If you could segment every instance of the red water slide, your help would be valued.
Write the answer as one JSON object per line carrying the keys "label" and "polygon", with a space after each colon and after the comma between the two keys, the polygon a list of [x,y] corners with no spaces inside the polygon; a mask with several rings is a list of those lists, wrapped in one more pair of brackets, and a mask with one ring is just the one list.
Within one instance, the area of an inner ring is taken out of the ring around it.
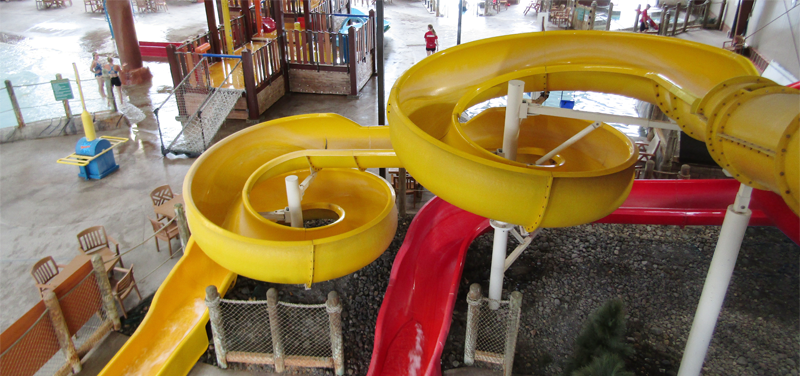
{"label": "red water slide", "polygon": [[[711,179],[707,180],[636,180],[628,197],[621,207],[610,215],[596,222],[598,223],[644,224],[667,225],[721,225],[728,206],[734,202],[740,183],[733,179]],[[750,226],[775,226],[796,243],[800,245],[800,220],[776,193],[754,189],[749,207],[752,212]]]}
{"label": "red water slide", "polygon": [[385,296],[377,319],[374,348],[368,375],[386,375],[437,376],[441,374],[441,356],[448,333],[467,249],[474,239],[489,228],[489,220],[458,208],[437,197],[425,205],[415,217],[407,233],[405,240],[396,257]]}
{"label": "red water slide", "polygon": [[[383,375],[437,376],[441,374],[441,356],[448,333],[467,249],[474,239],[489,228],[488,220],[460,209],[436,197],[423,207],[415,217],[395,260],[386,293],[377,319],[374,348],[368,375],[374,376]],[[618,210],[597,223],[677,225],[721,225],[728,205],[733,203],[740,184],[732,179],[713,180],[636,180],[628,198]],[[750,224],[754,226],[776,226],[797,244],[800,231],[800,221],[779,196],[771,192],[754,190],[750,206],[752,213]]]}

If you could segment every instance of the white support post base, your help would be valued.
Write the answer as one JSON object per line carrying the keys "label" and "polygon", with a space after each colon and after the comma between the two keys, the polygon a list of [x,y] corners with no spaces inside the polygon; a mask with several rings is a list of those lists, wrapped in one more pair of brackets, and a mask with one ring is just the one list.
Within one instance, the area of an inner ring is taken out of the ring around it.
{"label": "white support post base", "polygon": [[512,80],[508,82],[508,90],[503,141],[503,154],[505,158],[514,161],[516,160],[519,134],[520,112],[523,102],[524,82],[520,80]]}
{"label": "white support post base", "polygon": [[742,185],[736,198],[736,202],[728,207],[720,233],[718,242],[709,269],[679,369],[678,376],[696,376],[700,374],[703,364],[723,303],[736,262],[743,238],[751,216],[751,211],[747,208],[752,188]]}
{"label": "white support post base", "polygon": [[291,221],[291,227],[299,228],[303,228],[303,220],[301,202],[301,198],[302,196],[299,184],[298,178],[295,174],[285,177],[285,181],[287,193],[288,205]]}
{"label": "white support post base", "polygon": [[499,302],[502,296],[502,290],[505,266],[506,253],[509,231],[513,229],[513,225],[501,221],[490,220],[490,224],[495,230],[494,234],[493,249],[490,279],[489,292],[488,296],[490,300],[489,305],[490,309],[495,310],[499,308]]}

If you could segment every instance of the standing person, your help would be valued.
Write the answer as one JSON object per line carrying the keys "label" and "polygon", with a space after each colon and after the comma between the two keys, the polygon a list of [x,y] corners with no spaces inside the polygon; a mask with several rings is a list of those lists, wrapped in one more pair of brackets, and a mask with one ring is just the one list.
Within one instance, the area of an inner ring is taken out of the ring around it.
{"label": "standing person", "polygon": [[433,53],[438,49],[438,37],[432,25],[428,24],[428,30],[424,36],[426,42],[426,46],[427,56],[429,56]]}
{"label": "standing person", "polygon": [[108,62],[103,67],[104,72],[108,75],[110,85],[109,90],[113,90],[113,86],[117,88],[117,92],[120,100],[120,103],[124,103],[124,99],[121,90],[121,81],[119,75],[122,70],[119,65],[113,64],[113,57],[108,57],[107,60]]}
{"label": "standing person", "polygon": [[92,52],[92,61],[90,65],[90,70],[93,72],[98,84],[98,89],[100,94],[102,98],[106,98],[104,87],[103,71],[102,67],[102,63],[100,62],[100,58],[97,52]]}
{"label": "standing person", "polygon": [[645,32],[643,31],[649,30],[649,24],[651,20],[648,14],[648,9],[649,11],[650,6],[648,3],[645,8],[642,12],[641,14],[640,25],[640,32]]}

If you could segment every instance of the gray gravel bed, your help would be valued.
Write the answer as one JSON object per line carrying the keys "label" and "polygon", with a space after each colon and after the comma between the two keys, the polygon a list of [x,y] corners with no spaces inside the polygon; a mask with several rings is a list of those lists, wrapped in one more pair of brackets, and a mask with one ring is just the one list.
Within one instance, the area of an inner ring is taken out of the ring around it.
{"label": "gray gravel bed", "polygon": [[[627,339],[637,352],[627,362],[627,369],[638,375],[675,375],[719,232],[719,227],[585,225],[563,229],[546,229],[506,273],[504,291],[520,291],[523,295],[523,310],[514,373],[526,375],[559,375],[572,350],[573,342],[587,316],[607,300],[618,297],[626,303],[628,326]],[[718,325],[706,361],[703,375],[797,375],[800,347],[800,283],[799,248],[775,228],[751,228],[747,232]],[[366,375],[371,357],[375,324],[395,256],[404,238],[410,219],[400,220],[395,239],[387,251],[373,263],[353,274],[331,281],[315,284],[310,291],[296,285],[276,285],[254,281],[241,277],[225,298],[246,299],[263,299],[269,286],[278,288],[281,300],[299,303],[322,303],[328,291],[335,290],[342,296],[346,370],[347,375]],[[468,253],[450,333],[442,359],[443,369],[462,367],[467,290],[471,283],[480,283],[487,293],[493,234],[486,233],[475,240]],[[288,373],[331,375],[331,370],[295,370]],[[272,367],[233,365],[240,370],[265,371]],[[212,346],[203,361],[215,364]],[[515,241],[509,241],[509,250],[516,246]]]}
{"label": "gray gravel bed", "polygon": [[[514,374],[555,375],[560,374],[584,319],[606,301],[619,296],[626,304],[628,324],[627,339],[637,352],[627,360],[627,369],[639,375],[676,375],[720,227],[585,225],[563,229],[546,229],[508,271],[504,283],[504,291],[520,291],[523,295],[522,317],[514,369]],[[703,375],[797,375],[800,302],[798,257],[800,249],[777,229],[751,227],[747,231],[719,321],[706,359]],[[465,299],[469,284],[479,282],[487,294],[492,237],[491,232],[476,239],[469,250],[450,334],[443,358],[443,368],[462,367],[466,306]],[[509,250],[517,245],[510,241]]]}

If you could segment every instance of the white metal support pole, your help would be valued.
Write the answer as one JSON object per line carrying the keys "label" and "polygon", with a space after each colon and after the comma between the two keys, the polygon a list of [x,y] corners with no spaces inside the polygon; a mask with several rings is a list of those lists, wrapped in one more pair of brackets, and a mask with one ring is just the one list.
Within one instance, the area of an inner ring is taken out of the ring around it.
{"label": "white metal support pole", "polygon": [[519,115],[522,104],[522,99],[524,91],[524,82],[520,80],[509,81],[505,119],[503,142],[503,153],[505,158],[514,161],[516,161],[520,119]]}
{"label": "white metal support pole", "polygon": [[513,225],[503,222],[491,220],[490,223],[494,230],[493,250],[491,268],[489,291],[489,296],[490,301],[489,305],[490,309],[495,310],[499,308],[499,301],[501,300],[507,247],[509,231],[513,229]]}
{"label": "white metal support pole", "polygon": [[720,233],[718,241],[708,272],[698,306],[683,355],[678,376],[696,376],[700,374],[703,364],[734,268],[745,232],[752,212],[748,209],[752,188],[742,184],[738,193],[734,204],[728,207]]}
{"label": "white metal support pole", "polygon": [[289,211],[290,211],[291,227],[303,228],[303,220],[301,204],[301,191],[299,186],[298,177],[295,175],[290,175],[285,178]]}
{"label": "white metal support pole", "polygon": [[594,130],[600,127],[603,124],[600,122],[594,122],[594,123],[585,128],[579,132],[545,155],[535,162],[535,165],[540,165],[548,161],[559,152],[568,147],[587,135]]}

